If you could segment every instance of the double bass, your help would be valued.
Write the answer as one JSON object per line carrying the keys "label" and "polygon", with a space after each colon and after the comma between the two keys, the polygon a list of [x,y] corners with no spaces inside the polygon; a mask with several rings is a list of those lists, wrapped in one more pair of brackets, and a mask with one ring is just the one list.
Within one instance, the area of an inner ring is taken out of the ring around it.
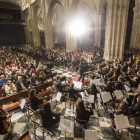
{"label": "double bass", "polygon": [[[7,133],[11,132],[12,125],[11,124],[11,120],[12,119],[8,118],[4,120],[0,120],[0,134],[3,135]],[[0,105],[0,117],[3,116],[9,115],[8,114],[8,113],[4,111],[1,107]]]}

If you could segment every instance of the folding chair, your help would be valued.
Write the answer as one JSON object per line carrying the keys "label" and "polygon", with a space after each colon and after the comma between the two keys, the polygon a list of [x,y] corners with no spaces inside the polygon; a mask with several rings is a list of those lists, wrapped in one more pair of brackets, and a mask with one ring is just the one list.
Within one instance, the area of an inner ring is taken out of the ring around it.
{"label": "folding chair", "polygon": [[45,133],[51,137],[53,140],[53,133],[52,132],[54,131],[55,127],[57,124],[55,125],[51,128],[44,128],[41,123],[40,121],[40,117],[37,113],[31,116],[31,122],[33,123],[33,127],[34,131],[33,129],[35,138],[36,140],[36,137],[40,138],[41,139],[38,135],[37,137],[36,131],[37,130],[41,132],[42,132],[43,138],[42,140],[45,140]]}

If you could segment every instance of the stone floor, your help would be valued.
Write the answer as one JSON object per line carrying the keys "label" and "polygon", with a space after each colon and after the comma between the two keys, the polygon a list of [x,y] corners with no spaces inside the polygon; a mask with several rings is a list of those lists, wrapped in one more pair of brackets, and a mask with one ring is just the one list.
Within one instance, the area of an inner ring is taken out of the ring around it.
{"label": "stone floor", "polygon": [[[103,107],[98,104],[93,111],[95,113],[90,117],[89,124],[89,128],[87,129],[97,130],[98,134],[98,140],[117,140],[116,131],[113,129],[111,128],[110,130],[111,122],[109,118],[105,112]],[[35,138],[33,133],[33,125],[31,121],[29,122],[25,121],[27,120],[25,115],[21,112],[20,111],[15,113],[12,116],[12,125],[13,127],[12,132],[3,136],[0,135],[0,140],[15,140],[28,129],[30,129],[31,133],[31,139],[34,140]],[[70,108],[68,102],[65,107],[65,103],[59,103],[56,108],[56,105],[54,101],[52,102],[51,103],[51,107],[57,111],[58,111],[62,108],[65,108],[65,110],[62,114],[61,117],[74,121],[75,112],[75,108],[73,113],[73,107]],[[70,134],[66,133],[66,140],[84,140],[84,136],[82,135],[82,131],[84,135],[84,129],[76,125],[75,130],[76,131],[72,134]],[[134,123],[134,119],[130,120],[131,127],[129,129],[129,135],[126,134],[122,135],[122,140],[140,140],[140,130],[138,127],[136,139],[134,136],[134,129],[133,125]],[[58,73],[59,76],[64,75],[68,78],[72,78],[77,76],[77,74],[76,73],[72,73],[68,71],[60,69],[59,69],[55,67],[55,68],[52,69],[53,71]],[[56,129],[54,133],[53,139],[56,140],[65,140],[65,134],[63,131]],[[38,131],[37,130],[37,135],[38,135],[37,139],[42,138],[42,133]],[[51,137],[45,134],[45,136],[46,140],[51,140]],[[83,95],[83,99],[86,103],[87,98],[84,95],[84,93],[82,93]],[[124,132],[127,130],[123,130]]]}

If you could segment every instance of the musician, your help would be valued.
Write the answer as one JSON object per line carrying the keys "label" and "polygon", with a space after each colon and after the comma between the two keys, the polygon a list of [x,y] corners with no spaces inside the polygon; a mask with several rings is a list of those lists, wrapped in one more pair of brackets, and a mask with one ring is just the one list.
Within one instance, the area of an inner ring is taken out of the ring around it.
{"label": "musician", "polygon": [[42,99],[38,99],[40,98],[36,97],[36,90],[35,89],[31,89],[30,93],[29,94],[30,103],[31,107],[33,110],[37,110],[40,105],[42,104],[42,100],[44,100],[44,98]]}
{"label": "musician", "polygon": [[75,102],[78,98],[80,98],[82,99],[82,96],[77,92],[83,92],[84,90],[85,89],[78,90],[74,89],[74,84],[72,83],[70,83],[70,87],[66,90],[64,91],[69,93],[69,98],[73,98]]}
{"label": "musician", "polygon": [[124,62],[124,66],[123,64],[122,69],[123,74],[125,74],[125,72],[126,72],[128,67],[127,62]]}
{"label": "musician", "polygon": [[121,91],[124,89],[124,85],[122,80],[122,76],[120,76],[119,75],[118,80],[114,85],[114,89],[118,90],[122,90]]}
{"label": "musician", "polygon": [[12,94],[17,92],[17,88],[16,87],[11,81],[12,80],[8,80],[6,85],[5,88],[5,93],[8,95]]}
{"label": "musician", "polygon": [[[9,115],[0,116],[0,121],[5,120],[11,118],[12,114],[7,114]],[[1,108],[0,107],[0,112],[5,112],[6,115],[6,112]]]}
{"label": "musician", "polygon": [[128,115],[128,108],[127,104],[123,101],[122,101],[119,106],[118,110],[116,112],[112,113],[109,114],[110,118],[111,118],[112,124],[115,128],[116,127],[114,121],[114,119],[116,115],[120,115],[123,114],[124,116]]}
{"label": "musician", "polygon": [[[92,111],[91,107],[88,106],[87,109],[86,109],[84,105],[84,101],[80,99],[78,99],[76,109],[76,118],[82,120],[86,120],[88,122],[91,115],[93,115],[93,111]],[[88,108],[90,110],[87,110]]]}
{"label": "musician", "polygon": [[51,108],[50,103],[46,103],[43,107],[43,109],[39,109],[36,111],[40,114],[41,118],[41,122],[43,127],[46,128],[51,128],[58,123],[59,123],[60,119],[60,116],[63,110],[62,108],[59,112],[60,113],[56,113],[51,110]]}
{"label": "musician", "polygon": [[[97,98],[97,93],[99,93],[99,92],[96,87],[94,83],[92,83],[90,87],[90,88],[87,89],[88,94],[93,95],[94,95],[94,100],[98,99]],[[95,104],[94,103],[90,104],[92,105],[92,109],[96,108],[95,107]]]}
{"label": "musician", "polygon": [[109,78],[108,81],[116,82],[118,80],[118,76],[116,72],[114,72],[112,77]]}
{"label": "musician", "polygon": [[17,92],[19,92],[23,90],[26,90],[26,87],[24,81],[23,81],[21,76],[18,76],[18,81],[16,83]]}
{"label": "musician", "polygon": [[57,76],[56,81],[53,82],[53,84],[55,88],[55,90],[54,90],[56,94],[59,92],[64,93],[63,87],[67,85],[65,85],[61,84],[60,77],[61,76]]}
{"label": "musician", "polygon": [[136,103],[132,105],[129,109],[129,115],[131,115],[137,112],[138,111],[140,111],[140,95],[138,95],[138,97],[136,99]]}
{"label": "musician", "polygon": [[138,85],[139,82],[140,84],[140,72],[136,72],[138,73],[136,75],[132,77],[133,76],[129,76],[129,77],[131,81],[128,83],[130,83],[130,87],[134,86],[137,87]]}
{"label": "musician", "polygon": [[138,91],[133,95],[129,95],[129,96],[126,100],[129,106],[130,107],[136,104],[137,100],[137,97],[140,96],[140,91]]}
{"label": "musician", "polygon": [[79,81],[80,81],[82,77],[82,82],[84,82],[84,80],[85,74],[84,76],[85,69],[84,71],[85,64],[83,62],[83,58],[80,62],[79,69],[80,76],[78,80]]}

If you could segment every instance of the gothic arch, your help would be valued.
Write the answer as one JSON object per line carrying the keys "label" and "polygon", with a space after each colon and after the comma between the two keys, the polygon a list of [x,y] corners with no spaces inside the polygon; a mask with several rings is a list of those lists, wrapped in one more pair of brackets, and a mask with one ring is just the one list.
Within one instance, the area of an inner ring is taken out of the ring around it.
{"label": "gothic arch", "polygon": [[80,1],[82,1],[86,3],[90,8],[95,10],[96,12],[97,10],[95,3],[92,1],[92,3],[88,1],[90,0],[73,0],[72,4],[71,5],[71,11],[76,11],[77,8]]}
{"label": "gothic arch", "polygon": [[60,4],[63,9],[64,9],[64,8],[60,1],[59,0],[55,0],[50,3],[47,15],[47,19],[46,22],[47,20],[46,25],[46,34],[47,32],[46,37],[46,47],[50,47],[53,48],[54,47],[53,36],[52,21],[53,13],[53,9],[58,5],[56,4]]}

